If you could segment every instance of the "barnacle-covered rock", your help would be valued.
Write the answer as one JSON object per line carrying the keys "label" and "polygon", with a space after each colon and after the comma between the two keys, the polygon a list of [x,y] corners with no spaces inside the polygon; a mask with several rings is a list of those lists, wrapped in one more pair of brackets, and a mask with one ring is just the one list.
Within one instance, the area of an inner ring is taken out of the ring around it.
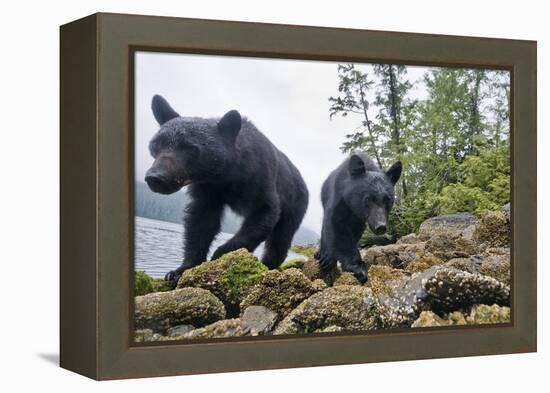
{"label": "barnacle-covered rock", "polygon": [[346,285],[362,285],[360,281],[355,277],[353,273],[349,272],[342,272],[340,276],[334,281],[333,286]]}
{"label": "barnacle-covered rock", "polygon": [[370,287],[375,295],[383,294],[384,295],[388,295],[394,292],[396,288],[402,286],[404,283],[411,275],[401,269],[396,269],[383,265],[371,265],[368,271],[369,280],[365,284],[365,286]]}
{"label": "barnacle-covered rock", "polygon": [[323,280],[329,286],[333,284],[336,279],[340,276],[341,272],[339,268],[335,266],[330,272],[324,272],[321,268],[319,262],[315,258],[311,257],[304,263],[302,268],[302,272],[306,277],[312,281],[319,279]]}

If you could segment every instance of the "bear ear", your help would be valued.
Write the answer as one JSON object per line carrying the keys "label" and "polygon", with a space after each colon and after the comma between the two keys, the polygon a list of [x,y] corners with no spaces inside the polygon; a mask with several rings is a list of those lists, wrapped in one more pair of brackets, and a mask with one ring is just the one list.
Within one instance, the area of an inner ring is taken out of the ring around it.
{"label": "bear ear", "polygon": [[402,171],[402,165],[401,161],[396,161],[398,162],[394,163],[386,173],[386,174],[395,186],[401,175]]}
{"label": "bear ear", "polygon": [[349,171],[352,176],[358,176],[364,174],[366,171],[365,165],[363,160],[362,160],[360,156],[354,154],[350,157],[349,162]]}
{"label": "bear ear", "polygon": [[154,95],[153,97],[151,106],[153,114],[159,125],[162,125],[168,121],[174,118],[179,117],[178,113],[174,111],[167,101],[160,95]]}
{"label": "bear ear", "polygon": [[237,110],[231,110],[222,117],[218,123],[218,129],[221,134],[226,137],[233,142],[234,142],[241,128],[242,120],[241,116]]}

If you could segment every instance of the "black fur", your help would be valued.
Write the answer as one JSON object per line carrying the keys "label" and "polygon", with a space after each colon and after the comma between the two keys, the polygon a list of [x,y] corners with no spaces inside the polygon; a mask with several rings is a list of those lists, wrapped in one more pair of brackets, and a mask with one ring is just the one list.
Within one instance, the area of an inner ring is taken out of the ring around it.
{"label": "black fur", "polygon": [[170,194],[189,184],[190,203],[186,209],[184,217],[184,261],[178,269],[167,273],[166,280],[177,280],[183,271],[205,261],[211,243],[220,230],[220,222],[225,205],[244,217],[243,225],[233,237],[215,250],[212,259],[216,259],[226,253],[243,247],[252,252],[261,242],[266,241],[262,262],[270,268],[277,268],[285,259],[293,237],[303,218],[308,205],[308,191],[300,173],[287,157],[280,151],[249,121],[234,110],[228,112],[220,119],[209,119],[194,117],[173,117],[174,111],[162,97],[154,96],[152,106],[154,115],[162,126],[150,143],[150,151],[155,160],[145,179],[152,191]]}
{"label": "black fur", "polygon": [[358,247],[358,243],[367,224],[375,234],[384,233],[387,229],[387,219],[394,202],[394,187],[401,174],[402,168],[401,162],[396,162],[385,174],[365,153],[359,153],[351,156],[330,174],[323,184],[321,196],[324,212],[320,249],[316,256],[319,260],[323,270],[328,271],[335,267],[340,260],[342,270],[352,272],[362,282],[367,281],[367,268],[362,261]]}

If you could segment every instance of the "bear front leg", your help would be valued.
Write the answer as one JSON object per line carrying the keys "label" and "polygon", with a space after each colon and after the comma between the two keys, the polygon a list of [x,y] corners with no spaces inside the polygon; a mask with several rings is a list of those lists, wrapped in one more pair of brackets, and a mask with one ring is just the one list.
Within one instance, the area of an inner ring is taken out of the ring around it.
{"label": "bear front leg", "polygon": [[334,253],[335,248],[330,246],[334,241],[334,231],[333,226],[329,218],[330,214],[325,213],[321,235],[320,246],[318,252],[314,256],[319,262],[321,270],[326,273],[334,269],[337,265],[337,260]]}
{"label": "bear front leg", "polygon": [[333,249],[335,250],[336,257],[341,263],[342,270],[353,273],[356,278],[362,283],[366,282],[368,279],[368,272],[366,264],[362,261],[359,249],[358,248],[358,242],[360,235],[357,233],[362,233],[361,229],[356,227],[354,231],[349,228],[341,228],[337,231],[338,235],[334,239]]}
{"label": "bear front leg", "polygon": [[249,252],[253,252],[261,242],[265,240],[272,232],[280,216],[280,209],[278,203],[272,203],[264,205],[245,218],[244,222],[238,232],[230,239],[225,243],[216,249],[212,256],[212,260],[219,259],[222,255],[241,248],[246,248]]}
{"label": "bear front leg", "polygon": [[221,225],[221,219],[223,211],[223,204],[216,197],[217,193],[208,192],[195,196],[186,208],[184,216],[184,256],[182,264],[176,269],[168,272],[165,276],[165,281],[178,281],[184,271],[205,261],[211,244],[215,236],[219,233]]}

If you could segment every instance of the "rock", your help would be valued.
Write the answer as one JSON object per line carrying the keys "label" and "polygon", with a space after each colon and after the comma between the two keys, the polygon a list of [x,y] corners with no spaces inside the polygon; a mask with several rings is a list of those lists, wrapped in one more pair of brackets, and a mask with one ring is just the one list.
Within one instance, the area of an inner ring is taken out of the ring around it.
{"label": "rock", "polygon": [[153,341],[154,332],[150,329],[136,329],[134,333],[134,341],[137,342],[146,342]]}
{"label": "rock", "polygon": [[332,325],[325,328],[315,330],[314,333],[328,333],[341,332],[345,330],[342,327],[334,325]]}
{"label": "rock", "polygon": [[251,289],[240,305],[240,309],[243,310],[250,306],[264,306],[278,314],[281,319],[287,315],[299,304],[317,291],[310,280],[298,269],[292,268],[282,271],[273,270],[265,273],[258,284]]}
{"label": "rock", "polygon": [[333,286],[346,285],[362,285],[353,274],[354,273],[346,272],[342,272],[340,276],[334,281]]}
{"label": "rock", "polygon": [[318,261],[312,257],[305,262],[302,268],[302,272],[306,277],[312,281],[319,279],[321,279],[328,285],[332,285],[334,281],[338,278],[341,272],[337,266],[329,272],[324,272],[322,271]]}
{"label": "rock", "polygon": [[476,274],[480,273],[482,257],[478,256],[472,256],[468,258],[454,258],[450,260],[443,265],[444,267],[453,268],[471,273]]}
{"label": "rock", "polygon": [[318,247],[314,245],[293,245],[291,248],[292,251],[299,254],[303,255],[309,258],[314,258],[315,253],[318,251]]}
{"label": "rock", "polygon": [[250,306],[245,309],[241,319],[244,324],[250,328],[250,333],[252,336],[263,335],[268,334],[273,328],[278,319],[278,314],[263,306]]}
{"label": "rock", "polygon": [[173,281],[166,281],[163,279],[153,279],[153,292],[163,292],[175,289],[177,284]]}
{"label": "rock", "polygon": [[509,202],[502,206],[501,211],[508,222],[510,222],[511,212],[511,206],[510,202]]}
{"label": "rock", "polygon": [[406,266],[405,270],[409,272],[421,272],[433,266],[439,265],[443,264],[443,260],[437,257],[430,252],[426,252],[416,258]]}
{"label": "rock", "polygon": [[477,219],[472,213],[455,213],[457,214],[442,215],[430,218],[424,221],[419,227],[418,236],[421,240],[427,240],[436,235],[446,235],[452,239],[461,236],[463,231],[467,228],[477,223]]}
{"label": "rock", "polygon": [[363,259],[367,264],[368,266],[375,265],[383,265],[395,268],[404,268],[419,255],[424,253],[425,246],[425,242],[420,242],[416,243],[402,243],[383,246],[375,246],[365,250],[362,250],[361,255]]}
{"label": "rock", "polygon": [[285,261],[279,266],[279,270],[285,270],[291,268],[296,268],[301,269],[306,261],[302,259],[292,259],[290,260]]}
{"label": "rock", "polygon": [[203,326],[221,319],[225,318],[225,310],[222,302],[210,292],[206,290],[198,288],[184,288],[171,291],[153,293],[135,297],[135,325],[136,329],[151,329],[154,331],[164,332],[169,328],[177,325],[188,324],[195,326]]}
{"label": "rock", "polygon": [[487,324],[508,323],[511,321],[510,316],[510,308],[501,306],[494,304],[492,305],[480,304],[473,307],[467,319],[468,324]]}
{"label": "rock", "polygon": [[218,338],[235,337],[250,336],[250,329],[244,322],[239,319],[227,319],[225,320],[221,320],[202,328],[196,329],[180,337],[187,339],[201,339]]}
{"label": "rock", "polygon": [[468,309],[475,304],[490,304],[509,305],[510,299],[510,288],[504,284],[490,277],[479,274],[474,274],[456,269],[443,266],[435,266],[421,273],[417,273],[402,285],[396,287],[388,294],[380,293],[377,300],[381,323],[385,328],[405,327],[410,326],[422,311],[430,310],[439,315],[444,315],[459,310]]}
{"label": "rock", "polygon": [[446,318],[442,318],[436,314],[431,311],[423,311],[417,319],[413,323],[411,327],[415,328],[422,327],[436,327],[443,326],[462,325],[466,325],[467,322],[464,316],[461,312],[454,312],[449,314]]}
{"label": "rock", "polygon": [[404,289],[406,296],[414,296],[416,303],[425,308],[427,306],[434,311],[441,314],[467,308],[474,304],[491,304],[508,305],[510,300],[510,288],[498,281],[490,277],[449,268],[435,266],[409,280]]}
{"label": "rock", "polygon": [[508,247],[510,244],[510,222],[505,213],[501,211],[487,211],[482,213],[480,221],[476,228],[474,235],[474,239],[481,244],[486,244],[490,247]]}
{"label": "rock", "polygon": [[507,285],[511,285],[511,271],[510,256],[505,254],[503,255],[494,254],[496,255],[490,255],[485,258],[481,261],[480,273],[493,278]]}
{"label": "rock", "polygon": [[334,326],[338,326],[345,330],[353,330],[366,331],[378,328],[375,301],[371,289],[360,286],[343,286],[332,287],[313,295],[303,302],[275,327],[274,334],[287,334],[308,333]]}
{"label": "rock", "polygon": [[315,289],[315,292],[319,292],[327,288],[328,286],[324,280],[320,279],[316,279],[312,281],[313,288]]}
{"label": "rock", "polygon": [[153,278],[149,276],[146,272],[142,271],[135,271],[134,288],[134,296],[141,296],[149,293],[154,292]]}
{"label": "rock", "polygon": [[462,258],[477,254],[480,250],[476,243],[460,236],[454,238],[448,234],[438,234],[431,237],[426,243],[425,250],[431,253],[444,261],[447,261],[454,258]]}
{"label": "rock", "polygon": [[397,240],[396,244],[410,244],[417,243],[421,242],[420,238],[415,233],[411,233],[411,234],[406,235]]}
{"label": "rock", "polygon": [[224,303],[229,316],[237,316],[239,313],[239,305],[249,292],[262,278],[264,274],[268,269],[252,254],[245,249],[240,249],[227,254],[216,260],[205,262],[193,268],[186,270],[178,281],[177,288],[190,287],[202,288],[210,291]]}
{"label": "rock", "polygon": [[168,337],[173,337],[182,336],[190,332],[196,328],[192,325],[186,324],[182,325],[178,325],[167,329],[166,333]]}
{"label": "rock", "polygon": [[369,279],[365,285],[371,289],[375,295],[383,294],[387,295],[392,293],[396,287],[403,285],[404,281],[411,276],[400,269],[395,269],[388,266],[380,265],[371,265],[368,271],[368,275]]}

